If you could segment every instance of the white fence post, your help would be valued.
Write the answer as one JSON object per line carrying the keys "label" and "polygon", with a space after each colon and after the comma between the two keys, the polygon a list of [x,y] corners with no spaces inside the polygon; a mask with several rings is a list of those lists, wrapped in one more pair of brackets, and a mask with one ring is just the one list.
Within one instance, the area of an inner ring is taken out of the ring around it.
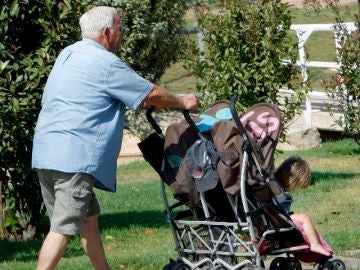
{"label": "white fence post", "polygon": [[298,45],[299,61],[298,63],[301,67],[302,76],[304,81],[306,81],[308,78],[306,66],[306,58],[305,49],[304,47],[305,43],[313,32],[312,30],[308,31],[305,31],[300,29],[296,29],[295,31],[298,39]]}
{"label": "white fence post", "polygon": [[[299,63],[301,67],[301,71],[302,77],[304,82],[306,82],[308,78],[306,62],[305,45],[305,43],[313,32],[312,30],[305,31],[300,29],[296,29],[298,30],[295,30],[298,40]],[[305,121],[306,129],[310,129],[312,126],[312,110],[311,103],[310,99],[308,95],[306,95],[306,109],[304,114],[305,118]]]}
{"label": "white fence post", "polygon": [[[340,35],[336,29],[336,24],[298,24],[294,25],[291,25],[291,30],[295,31],[298,39],[298,45],[299,59],[296,64],[301,68],[302,77],[305,82],[308,78],[307,67],[328,68],[338,69],[341,63],[339,56],[338,50],[341,49],[341,43],[342,35]],[[320,32],[328,31],[327,32],[331,31],[334,33],[335,41],[335,46],[337,58],[337,62],[315,61],[308,61],[306,58],[305,48],[304,47],[306,42],[309,38],[313,32]],[[307,129],[312,127],[312,115],[313,111],[311,99],[312,93],[319,97],[319,92],[313,91],[306,95],[304,116],[305,118],[305,124]],[[344,25],[349,32],[354,31],[356,28],[354,23],[344,23]]]}

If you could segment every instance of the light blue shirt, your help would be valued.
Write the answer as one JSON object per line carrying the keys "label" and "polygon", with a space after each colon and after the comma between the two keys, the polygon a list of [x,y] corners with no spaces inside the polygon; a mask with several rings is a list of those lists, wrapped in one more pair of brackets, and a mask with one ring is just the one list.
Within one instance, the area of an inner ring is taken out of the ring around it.
{"label": "light blue shirt", "polygon": [[95,187],[114,192],[116,188],[116,174],[117,160],[121,147],[124,123],[124,115],[126,106],[132,109],[136,109],[153,88],[153,84],[138,75],[116,56],[94,41],[89,39],[84,39],[66,48],[60,53],[50,74],[46,84],[42,99],[42,107],[35,130],[32,158],[32,167],[39,169],[51,169],[66,172],[84,172],[94,175],[97,179]]}

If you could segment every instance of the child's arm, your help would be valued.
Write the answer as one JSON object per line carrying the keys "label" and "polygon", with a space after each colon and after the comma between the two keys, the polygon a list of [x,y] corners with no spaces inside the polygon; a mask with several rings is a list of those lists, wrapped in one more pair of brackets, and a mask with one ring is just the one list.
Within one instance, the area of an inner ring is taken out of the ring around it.
{"label": "child's arm", "polygon": [[272,180],[271,179],[268,183],[268,185],[273,193],[276,195],[278,195],[282,193],[283,193],[283,192],[280,186],[276,181]]}

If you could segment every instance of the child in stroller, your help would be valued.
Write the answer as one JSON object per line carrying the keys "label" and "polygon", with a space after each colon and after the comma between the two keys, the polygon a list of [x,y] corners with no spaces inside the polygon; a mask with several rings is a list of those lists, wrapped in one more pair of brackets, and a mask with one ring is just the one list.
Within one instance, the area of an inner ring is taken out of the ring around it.
{"label": "child in stroller", "polygon": [[269,184],[272,191],[275,194],[278,201],[283,210],[288,214],[295,225],[300,231],[304,237],[305,241],[309,243],[311,251],[327,256],[331,256],[333,252],[329,245],[315,229],[309,216],[305,213],[294,213],[291,211],[292,197],[286,192],[290,192],[305,188],[310,184],[311,178],[309,166],[307,162],[300,157],[296,156],[291,156],[281,163],[281,165],[274,171],[274,178],[270,178]]}

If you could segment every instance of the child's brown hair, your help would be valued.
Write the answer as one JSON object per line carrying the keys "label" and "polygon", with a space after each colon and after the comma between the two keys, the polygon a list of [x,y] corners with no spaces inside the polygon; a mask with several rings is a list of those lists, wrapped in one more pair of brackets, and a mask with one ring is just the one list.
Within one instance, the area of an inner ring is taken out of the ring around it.
{"label": "child's brown hair", "polygon": [[299,156],[291,156],[282,162],[279,167],[275,170],[274,175],[277,181],[283,185],[284,190],[290,192],[299,189],[307,187],[311,182],[311,178],[310,169],[308,163]]}

